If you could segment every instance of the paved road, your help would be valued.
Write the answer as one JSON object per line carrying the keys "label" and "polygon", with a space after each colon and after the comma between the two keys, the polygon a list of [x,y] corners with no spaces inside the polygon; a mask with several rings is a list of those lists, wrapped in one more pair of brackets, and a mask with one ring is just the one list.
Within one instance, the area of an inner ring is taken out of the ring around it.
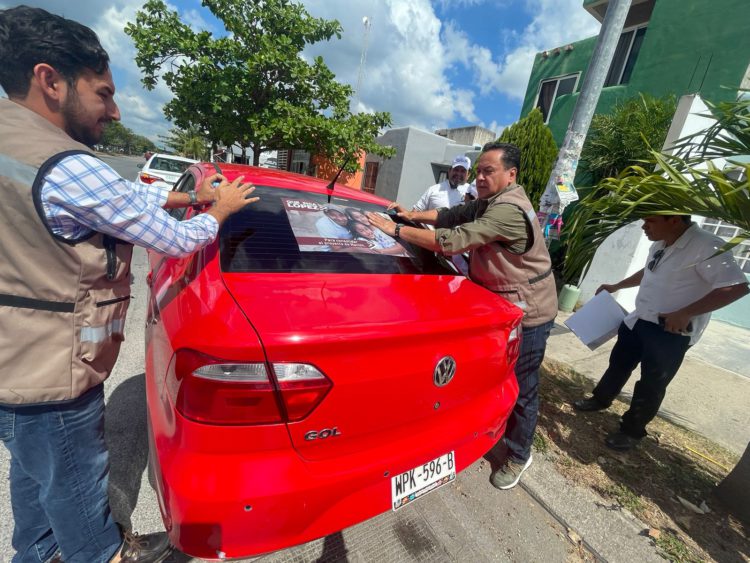
{"label": "paved road", "polygon": [[[460,475],[455,484],[445,487],[397,513],[389,512],[367,522],[320,540],[261,558],[263,562],[302,561],[542,561],[549,562],[578,560],[578,553],[567,539],[566,530],[521,487],[501,493],[489,485],[490,462],[481,460]],[[117,365],[105,386],[107,400],[106,433],[111,455],[110,497],[113,513],[118,521],[142,533],[163,530],[156,498],[145,473],[147,456],[145,405],[143,332],[146,300],[145,283],[146,265],[145,252],[136,249],[133,263],[132,302],[126,326],[126,336]],[[9,561],[13,552],[11,545],[12,523],[7,479],[0,486],[0,561]],[[137,158],[107,158],[108,162],[127,178],[135,177]],[[0,448],[0,474],[8,475],[7,450]],[[175,561],[190,561],[189,557],[177,555]]]}

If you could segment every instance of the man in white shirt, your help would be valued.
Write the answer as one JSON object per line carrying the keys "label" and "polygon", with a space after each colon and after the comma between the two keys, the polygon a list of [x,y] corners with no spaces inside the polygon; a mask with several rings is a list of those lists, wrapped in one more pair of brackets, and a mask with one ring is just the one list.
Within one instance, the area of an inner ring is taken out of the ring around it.
{"label": "man in white shirt", "polygon": [[636,383],[629,410],[623,415],[619,431],[607,436],[605,442],[608,447],[621,451],[630,450],[646,433],[645,427],[656,415],[665,394],[667,386],[678,370],[689,347],[697,342],[709,321],[710,313],[743,297],[749,292],[747,279],[729,251],[715,254],[725,244],[722,239],[701,229],[686,216],[679,215],[647,216],[642,227],[649,240],[653,241],[645,268],[616,284],[606,284],[597,289],[597,293],[603,290],[613,293],[620,289],[639,286],[635,310],[625,318],[619,329],[617,341],[611,353],[609,366],[594,390],[593,397],[576,401],[573,407],[579,411],[596,411],[608,408],[617,396],[637,365],[641,363],[641,379]]}
{"label": "man in white shirt", "polygon": [[467,192],[472,200],[477,198],[476,188],[466,182],[471,163],[470,159],[463,154],[454,158],[447,180],[428,188],[413,207],[411,211],[424,211],[442,208],[449,208],[464,203]]}
{"label": "man in white shirt", "polygon": [[[426,211],[443,208],[451,208],[477,198],[477,190],[475,184],[466,182],[471,163],[470,159],[464,155],[455,156],[449,171],[447,180],[429,187],[413,207],[411,211]],[[469,270],[467,259],[461,255],[456,255],[450,258],[456,266],[467,277]],[[398,206],[396,210],[401,212],[406,210]]]}

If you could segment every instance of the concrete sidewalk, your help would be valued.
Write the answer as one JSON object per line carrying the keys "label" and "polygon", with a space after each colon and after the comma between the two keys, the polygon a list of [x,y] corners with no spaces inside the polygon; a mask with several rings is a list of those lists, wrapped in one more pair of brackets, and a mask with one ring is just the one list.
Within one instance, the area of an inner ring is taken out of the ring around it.
{"label": "concrete sidewalk", "polygon": [[[750,337],[750,331],[717,321],[712,321],[701,339],[688,353],[678,373],[669,386],[660,413],[664,418],[693,430],[739,455],[743,453],[750,439]],[[605,371],[615,338],[593,351],[589,350],[563,323],[569,317],[570,313],[560,313],[548,342],[546,358],[569,365],[573,369],[596,383]],[[629,401],[635,383],[640,376],[637,368],[621,394]]]}

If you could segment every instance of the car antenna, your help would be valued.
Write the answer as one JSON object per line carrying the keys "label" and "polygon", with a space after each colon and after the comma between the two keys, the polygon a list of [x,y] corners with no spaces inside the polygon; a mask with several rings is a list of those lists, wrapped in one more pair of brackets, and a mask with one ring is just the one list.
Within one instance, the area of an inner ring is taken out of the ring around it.
{"label": "car antenna", "polygon": [[327,185],[326,189],[329,190],[328,197],[328,203],[330,203],[334,188],[335,188],[335,184],[345,167],[348,163],[350,159],[351,155],[347,155],[343,164],[329,184]]}

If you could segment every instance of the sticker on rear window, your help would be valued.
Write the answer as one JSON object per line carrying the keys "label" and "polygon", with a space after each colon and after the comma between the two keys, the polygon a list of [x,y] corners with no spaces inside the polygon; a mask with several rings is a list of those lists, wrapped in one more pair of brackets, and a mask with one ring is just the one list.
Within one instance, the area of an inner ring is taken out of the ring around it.
{"label": "sticker on rear window", "polygon": [[[410,256],[406,249],[395,239],[369,223],[362,208],[320,203],[303,199],[281,198],[300,252],[319,252],[323,251],[380,254],[406,257]],[[380,215],[387,217],[386,213]]]}

